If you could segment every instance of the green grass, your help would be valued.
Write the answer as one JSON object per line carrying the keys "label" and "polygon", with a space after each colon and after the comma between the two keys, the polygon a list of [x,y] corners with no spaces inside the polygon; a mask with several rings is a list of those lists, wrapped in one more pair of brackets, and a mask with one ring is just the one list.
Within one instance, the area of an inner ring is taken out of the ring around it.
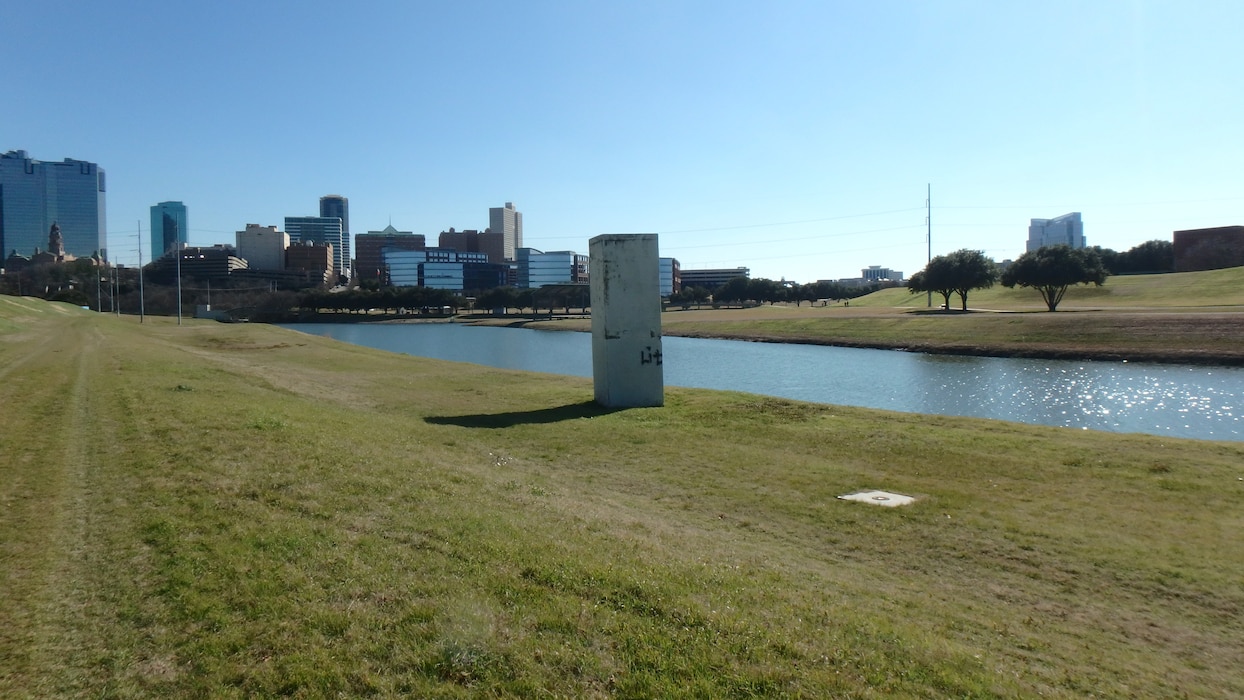
{"label": "green grass", "polygon": [[[592,407],[590,380],[505,371],[392,355],[264,326],[122,319],[0,296],[0,697],[500,696],[745,697],[1237,697],[1244,696],[1244,538],[1240,538],[1244,445],[1051,429],[990,421],[898,414],[695,390],[667,390],[667,407],[608,412]],[[835,500],[838,494],[879,487],[921,497],[913,507],[890,510]]]}

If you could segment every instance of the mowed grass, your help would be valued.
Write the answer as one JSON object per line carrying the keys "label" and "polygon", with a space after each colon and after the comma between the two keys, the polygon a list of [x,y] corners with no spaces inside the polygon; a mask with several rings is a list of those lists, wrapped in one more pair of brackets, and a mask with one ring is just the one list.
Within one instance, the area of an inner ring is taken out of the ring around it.
{"label": "mowed grass", "polygon": [[[397,356],[265,326],[122,319],[0,296],[0,697],[502,696],[623,697],[1244,697],[1244,510],[1244,445],[1051,429],[990,421],[897,414],[706,391],[668,390],[666,407],[608,412],[592,406],[590,381]],[[891,510],[837,500],[839,494],[878,487],[920,497],[914,506]]]}

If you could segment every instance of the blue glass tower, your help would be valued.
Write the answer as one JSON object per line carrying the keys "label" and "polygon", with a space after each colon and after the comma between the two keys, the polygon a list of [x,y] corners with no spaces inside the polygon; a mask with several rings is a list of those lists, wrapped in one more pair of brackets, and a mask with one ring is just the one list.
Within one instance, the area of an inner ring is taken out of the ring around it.
{"label": "blue glass tower", "polygon": [[321,197],[319,201],[320,207],[320,218],[337,218],[341,220],[342,235],[340,247],[341,270],[346,276],[350,276],[351,262],[351,238],[349,222],[349,211],[348,198],[335,194]]}
{"label": "blue glass tower", "polygon": [[159,258],[170,250],[178,248],[178,244],[184,245],[188,244],[188,216],[187,209],[181,201],[171,201],[158,203],[150,208],[151,260]]}
{"label": "blue glass tower", "polygon": [[106,260],[105,171],[94,163],[66,158],[63,162],[44,162],[31,159],[26,151],[14,150],[0,155],[0,258],[14,251],[27,257],[47,245],[49,232],[53,223],[58,224],[64,241],[65,252],[76,257],[88,257],[97,253]]}

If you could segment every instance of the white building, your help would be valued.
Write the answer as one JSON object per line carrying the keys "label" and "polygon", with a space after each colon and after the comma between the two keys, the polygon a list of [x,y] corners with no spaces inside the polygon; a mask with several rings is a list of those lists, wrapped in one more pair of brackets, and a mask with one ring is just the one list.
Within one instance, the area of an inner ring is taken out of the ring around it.
{"label": "white building", "polygon": [[1066,245],[1072,248],[1085,248],[1086,244],[1080,212],[1073,212],[1051,219],[1031,219],[1027,244],[1027,251],[1034,251],[1042,247],[1056,245]]}
{"label": "white building", "polygon": [[277,230],[276,226],[265,226],[247,223],[245,230],[236,232],[236,245],[238,257],[247,260],[249,269],[256,270],[285,270],[285,252],[290,244],[290,237],[287,233]]}
{"label": "white building", "polygon": [[861,270],[861,278],[866,282],[870,282],[891,281],[899,283],[904,281],[903,272],[876,265],[873,265]]}

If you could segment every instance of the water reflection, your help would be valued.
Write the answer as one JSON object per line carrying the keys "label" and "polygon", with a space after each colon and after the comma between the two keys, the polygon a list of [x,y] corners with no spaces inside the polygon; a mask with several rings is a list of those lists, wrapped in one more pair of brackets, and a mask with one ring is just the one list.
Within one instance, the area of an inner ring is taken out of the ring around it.
{"label": "water reflection", "polygon": [[[931,355],[877,350],[669,337],[663,338],[666,385],[742,391],[802,400],[910,412],[991,418],[1081,429],[1147,433],[1206,439],[1244,440],[1244,425],[1239,414],[1244,398],[1244,370],[1232,368]],[[359,345],[416,355],[506,368],[591,377],[590,334],[439,324],[384,325],[364,324],[288,324],[295,330],[328,336]]]}

